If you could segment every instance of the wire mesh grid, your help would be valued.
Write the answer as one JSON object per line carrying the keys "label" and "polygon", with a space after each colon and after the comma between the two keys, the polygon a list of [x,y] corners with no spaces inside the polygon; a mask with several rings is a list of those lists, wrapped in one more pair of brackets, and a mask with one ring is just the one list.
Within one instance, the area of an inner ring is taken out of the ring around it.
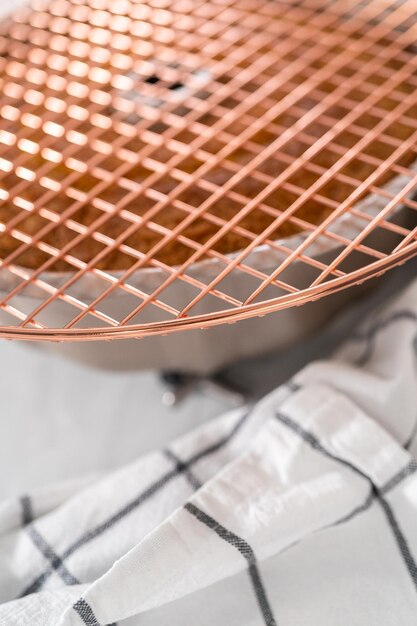
{"label": "wire mesh grid", "polygon": [[234,321],[313,300],[384,272],[417,252],[417,201],[412,198],[417,186],[417,15],[412,1],[382,0],[351,1],[179,0],[36,0],[0,24],[0,335],[12,338],[70,340],[143,336]]}

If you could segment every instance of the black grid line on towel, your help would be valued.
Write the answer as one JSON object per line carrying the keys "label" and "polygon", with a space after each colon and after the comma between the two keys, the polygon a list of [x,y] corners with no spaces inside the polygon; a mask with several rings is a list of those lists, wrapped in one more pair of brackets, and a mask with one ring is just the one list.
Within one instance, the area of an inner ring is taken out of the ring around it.
{"label": "black grid line on towel", "polygon": [[248,564],[248,571],[258,604],[262,614],[264,622],[266,626],[276,626],[277,624],[270,606],[257,564],[255,553],[249,544],[242,538],[238,536],[223,526],[213,518],[192,503],[187,503],[184,508],[192,515],[202,523],[212,530],[222,539],[236,548],[239,552],[246,560]]}
{"label": "black grid line on towel", "polygon": [[417,463],[413,458],[407,465],[394,476],[384,485],[377,490],[380,495],[384,495],[389,492],[402,482],[404,479],[413,474],[417,471]]}
{"label": "black grid line on towel", "polygon": [[[101,626],[94,613],[90,605],[81,597],[73,606],[73,608],[78,614],[86,626]],[[117,626],[117,623],[107,624],[106,626]]]}
{"label": "black grid line on towel", "polygon": [[302,385],[296,382],[292,379],[291,379],[285,383],[284,382],[284,386],[291,392],[294,393],[302,389]]}
{"label": "black grid line on towel", "polygon": [[365,344],[361,355],[355,359],[355,365],[362,366],[369,362],[375,349],[375,342],[378,335],[393,324],[404,321],[417,322],[417,312],[408,309],[406,310],[400,310],[393,313],[388,317],[381,319],[376,322],[367,330],[363,333],[357,333],[350,336],[348,341],[359,342],[364,342]]}
{"label": "black grid line on towel", "polygon": [[[252,407],[248,407],[246,411],[233,427],[228,434],[219,440],[191,456],[188,460],[166,473],[118,511],[111,516],[104,522],[86,532],[71,544],[60,556],[60,560],[62,563],[70,556],[94,539],[100,536],[154,495],[187,469],[187,470],[202,459],[219,451],[227,445],[239,431],[249,417],[252,411]],[[56,569],[52,564],[46,569],[29,585],[22,591],[19,597],[23,597],[32,593],[39,591]]]}
{"label": "black grid line on towel", "polygon": [[165,449],[164,452],[165,456],[174,463],[178,472],[179,473],[184,475],[193,489],[198,490],[202,485],[201,481],[195,476],[194,472],[190,469],[189,465],[185,464],[180,458],[169,449]]}
{"label": "black grid line on towel", "polygon": [[403,446],[406,450],[410,450],[417,434],[417,417],[416,419],[411,432],[409,436]]}
{"label": "black grid line on towel", "polygon": [[21,520],[22,526],[26,526],[32,522],[34,518],[31,498],[26,495],[20,498],[21,514]]}
{"label": "black grid line on towel", "polygon": [[32,524],[27,527],[27,532],[34,544],[49,563],[55,572],[56,571],[67,585],[72,585],[79,584],[78,579],[69,572],[63,561]]}
{"label": "black grid line on towel", "polygon": [[417,465],[412,461],[409,463],[393,477],[384,486],[379,487],[373,482],[371,478],[359,469],[344,459],[334,454],[325,448],[316,436],[305,429],[298,423],[288,416],[281,413],[276,413],[277,420],[291,430],[301,438],[314,449],[321,454],[347,467],[367,480],[371,487],[373,498],[368,495],[366,502],[349,515],[337,522],[337,524],[353,517],[352,513],[359,513],[362,512],[371,505],[373,500],[377,500],[380,504],[395,539],[396,544],[414,585],[417,591],[417,566],[408,544],[407,540],[400,527],[393,511],[390,505],[384,497],[390,491],[416,471]]}

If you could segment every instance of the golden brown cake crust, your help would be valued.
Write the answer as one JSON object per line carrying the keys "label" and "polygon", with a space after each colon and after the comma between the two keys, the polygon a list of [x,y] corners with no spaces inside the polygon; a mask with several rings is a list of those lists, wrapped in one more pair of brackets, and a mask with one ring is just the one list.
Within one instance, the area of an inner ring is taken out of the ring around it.
{"label": "golden brown cake crust", "polygon": [[[196,176],[193,183],[174,201],[167,200],[164,206],[124,241],[125,250],[116,249],[104,255],[94,266],[106,270],[125,270],[138,260],[129,252],[129,248],[145,254],[152,250],[166,233],[177,227],[191,212],[196,211],[208,197],[260,151],[260,146],[268,145],[295,121],[291,112],[274,120],[253,136],[248,144],[235,150],[228,158],[214,167],[199,180]],[[205,212],[181,231],[182,241],[172,241],[151,255],[154,259],[169,266],[179,265],[187,261],[199,245],[207,242],[226,223],[294,160],[303,154],[312,143],[325,132],[320,124],[312,124],[300,136],[285,146],[283,151],[258,164],[255,173],[251,172]],[[124,208],[125,215],[111,214],[111,207],[116,206],[128,191],[115,182],[97,196],[110,208],[110,216],[96,230],[102,236],[102,242],[90,235],[74,247],[69,245],[79,233],[69,224],[59,224],[42,238],[43,250],[33,246],[17,256],[13,262],[24,267],[37,268],[51,258],[47,246],[60,249],[68,245],[68,254],[87,263],[105,249],[105,242],[117,238],[134,222],[135,216],[146,216],[160,197],[164,198],[180,183],[181,177],[161,176],[158,182],[150,186],[151,191],[142,189]],[[331,146],[324,149],[239,222],[238,227],[225,234],[212,248],[219,253],[228,254],[246,247],[254,237],[260,234],[286,209],[325,171],[336,163],[341,155],[340,150],[348,149],[361,138],[350,131],[343,131],[337,137],[336,142],[339,152]],[[294,215],[297,220],[287,220],[269,236],[270,240],[288,237],[302,230],[302,222],[318,224],[340,203],[347,199],[355,187],[367,178],[376,166],[370,161],[385,159],[395,148],[375,139],[366,149],[367,158],[354,158],[342,169],[339,176],[323,187],[314,198],[306,199]],[[48,217],[40,215],[37,209],[18,222],[18,232],[33,236],[48,225]],[[104,215],[104,211],[91,203],[86,203],[70,216],[73,223],[89,226]],[[75,201],[62,192],[51,197],[43,208],[58,217]],[[19,248],[23,240],[12,231],[0,235],[0,258],[5,258]],[[153,172],[141,165],[136,165],[123,175],[126,180],[135,183],[144,183]],[[10,200],[0,206],[0,222],[7,225],[23,212]],[[71,185],[77,190],[88,193],[99,181],[88,172],[80,175]],[[415,129],[399,123],[393,123],[388,132],[393,140],[406,140]],[[45,191],[37,180],[20,194],[25,202],[35,202]],[[62,163],[47,174],[54,180],[64,180],[74,172]],[[25,166],[35,172],[48,163],[41,155],[34,155]],[[10,192],[23,181],[12,173],[4,178],[2,187]],[[178,166],[183,174],[195,172],[195,158],[185,158]],[[74,270],[74,265],[59,259],[48,268],[53,271]],[[375,119],[365,115],[356,122],[365,132],[373,127]],[[386,98],[379,101],[379,108],[388,112],[398,105],[398,101]],[[336,108],[327,110],[327,116],[337,121],[347,113]],[[397,165],[408,166],[416,159],[414,152],[410,151]],[[377,181],[381,186],[396,174],[391,170]],[[405,83],[400,88],[407,96],[414,87]],[[307,111],[312,104],[306,99],[297,105]],[[217,151],[209,143],[202,147],[208,154]],[[361,95],[353,91],[350,95],[352,101],[360,101]],[[13,132],[18,136],[22,129],[16,121]],[[159,157],[163,163],[165,148],[161,146]],[[138,137],[137,154],[144,145]],[[106,164],[111,171],[112,156]],[[130,150],[135,150],[135,141],[131,141]],[[263,115],[264,109],[259,107],[258,115]],[[326,94],[326,84],[320,86]]]}

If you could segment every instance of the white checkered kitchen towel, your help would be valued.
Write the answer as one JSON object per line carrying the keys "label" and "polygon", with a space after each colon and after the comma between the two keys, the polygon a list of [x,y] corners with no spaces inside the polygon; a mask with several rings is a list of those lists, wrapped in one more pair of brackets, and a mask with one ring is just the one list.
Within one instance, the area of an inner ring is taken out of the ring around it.
{"label": "white checkered kitchen towel", "polygon": [[106,476],[38,492],[0,506],[0,626],[263,626],[415,626],[417,622],[417,480],[414,439],[417,417],[417,281],[394,302],[367,320],[359,333],[349,339],[332,361],[316,362],[300,372],[292,382],[278,389],[256,405],[221,417],[160,451]]}

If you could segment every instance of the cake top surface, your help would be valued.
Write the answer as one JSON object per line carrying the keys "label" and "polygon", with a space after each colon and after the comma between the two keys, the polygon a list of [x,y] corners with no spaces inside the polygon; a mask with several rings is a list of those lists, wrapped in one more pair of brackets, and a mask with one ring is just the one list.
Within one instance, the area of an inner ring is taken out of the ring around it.
{"label": "cake top surface", "polygon": [[[117,330],[148,324],[147,311],[157,312],[158,323],[173,327],[201,314],[211,316],[209,322],[259,312],[256,306],[280,301],[282,306],[333,289],[326,284],[349,284],[351,268],[388,267],[415,243],[412,230],[397,219],[400,204],[414,220],[417,207],[411,197],[414,188],[417,126],[417,57],[414,46],[416,27],[412,1],[398,5],[374,0],[353,5],[349,2],[232,0],[217,2],[151,0],[145,4],[128,0],[36,0],[0,25],[0,260],[5,294],[0,307],[26,330],[43,331],[42,312],[52,304],[61,302],[70,308],[65,330],[104,323]],[[100,308],[118,293],[131,297],[131,308],[122,319],[114,319]],[[13,298],[26,293],[40,301],[34,318],[12,305]],[[384,230],[391,239],[387,250],[382,250],[371,235]],[[181,302],[171,303],[170,293],[177,284],[185,291]],[[240,281],[247,278],[247,295],[234,293],[234,280]],[[302,268],[293,277],[290,270],[295,262]],[[331,260],[318,257],[319,250],[330,253]]]}

